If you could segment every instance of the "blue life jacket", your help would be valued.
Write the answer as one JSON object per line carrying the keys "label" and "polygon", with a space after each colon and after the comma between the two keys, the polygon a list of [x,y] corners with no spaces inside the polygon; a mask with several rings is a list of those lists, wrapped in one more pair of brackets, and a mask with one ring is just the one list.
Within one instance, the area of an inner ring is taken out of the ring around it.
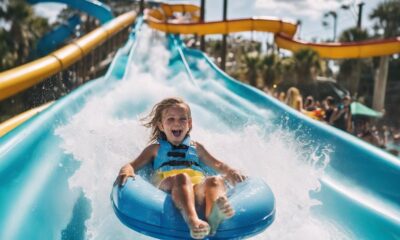
{"label": "blue life jacket", "polygon": [[158,141],[159,145],[159,149],[156,157],[153,162],[153,169],[156,171],[169,171],[174,169],[178,169],[189,168],[199,171],[204,172],[203,165],[200,161],[195,146],[191,141],[190,136],[186,136],[182,143],[180,145],[176,146],[167,141],[168,140],[160,139]]}

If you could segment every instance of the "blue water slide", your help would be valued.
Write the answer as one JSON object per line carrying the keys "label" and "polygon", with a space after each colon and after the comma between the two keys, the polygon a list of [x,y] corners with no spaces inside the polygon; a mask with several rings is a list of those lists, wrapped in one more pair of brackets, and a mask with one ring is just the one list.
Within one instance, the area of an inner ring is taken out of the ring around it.
{"label": "blue water slide", "polygon": [[110,8],[106,5],[98,1],[94,0],[27,0],[30,4],[45,3],[60,3],[65,4],[72,8],[79,10],[88,14],[89,15],[94,17],[99,20],[101,24],[103,24],[107,22],[113,18],[114,17]]}
{"label": "blue water slide", "polygon": [[[85,220],[90,217],[91,211],[90,202],[84,195],[81,189],[69,189],[68,180],[76,169],[79,168],[79,164],[71,154],[65,153],[61,146],[62,140],[54,132],[57,127],[67,122],[73,114],[81,110],[85,102],[96,94],[104,93],[111,87],[113,83],[123,78],[129,57],[134,52],[136,44],[135,30],[133,31],[125,45],[118,50],[106,74],[102,77],[93,80],[80,87],[64,97],[58,100],[41,114],[36,115],[12,131],[0,138],[0,239],[87,239],[85,225]],[[141,20],[138,21],[136,30],[141,24]]]}
{"label": "blue water slide", "polygon": [[[105,76],[87,83],[56,102],[47,109],[0,138],[0,239],[151,239],[124,226],[114,214],[109,196],[113,182],[122,164],[133,158],[145,146],[148,133],[136,122],[162,97],[179,94],[190,104],[194,118],[193,135],[206,140],[205,145],[224,158],[244,160],[231,163],[253,171],[248,174],[257,174],[266,179],[274,193],[277,206],[275,222],[257,239],[400,239],[400,164],[398,159],[344,132],[308,118],[258,90],[233,79],[216,67],[203,52],[186,48],[178,37],[148,34],[146,39],[138,29],[117,54]],[[300,197],[294,194],[306,186],[315,173],[320,189],[304,189],[305,194]],[[323,171],[317,173],[299,162],[304,160],[312,163],[312,167]],[[318,234],[329,234],[315,236],[311,225],[324,228]],[[302,201],[319,201],[308,210]],[[331,225],[340,230],[340,234],[329,235]],[[272,148],[280,148],[275,142],[284,142],[284,148],[279,152]],[[300,157],[291,152],[293,144],[300,153]],[[161,63],[166,63],[167,69],[162,68]],[[291,165],[292,158],[297,161]]]}
{"label": "blue water slide", "polygon": [[[77,27],[80,23],[80,19],[78,15],[73,15],[75,16],[70,17],[66,22],[56,27],[49,32],[44,35],[39,41],[36,48],[36,52],[37,56],[34,58],[46,55],[52,51],[56,49],[67,40],[72,37],[74,37],[76,25]],[[49,2],[56,3],[61,3],[66,4],[70,7],[79,10],[88,14],[89,15],[94,17],[99,20],[101,24],[106,23],[114,17],[110,8],[106,5],[98,1],[93,0],[26,0],[31,4],[45,3]]]}
{"label": "blue water slide", "polygon": [[[384,151],[362,141],[354,136],[305,116],[283,104],[265,93],[235,80],[219,69],[203,52],[187,48],[175,37],[172,41],[183,54],[189,70],[196,80],[200,82],[210,78],[212,72],[212,79],[221,84],[230,92],[249,100],[259,109],[266,109],[275,113],[275,117],[272,121],[274,126],[281,126],[296,134],[298,138],[306,138],[309,144],[332,146],[332,150],[329,154],[329,163],[324,170],[325,174],[321,179],[322,189],[313,196],[324,204],[316,209],[316,213],[329,217],[352,234],[349,238],[364,239],[396,239],[400,237],[400,160]],[[204,85],[205,91],[216,91],[219,96],[234,104],[236,100],[229,95],[214,88],[210,88]],[[246,109],[249,113],[256,115],[257,111]],[[322,150],[317,150],[316,154],[323,155]]]}
{"label": "blue water slide", "polygon": [[79,15],[73,15],[72,17],[68,18],[66,22],[58,26],[47,33],[40,39],[37,45],[36,50],[38,56],[43,56],[48,54],[59,47],[67,40],[72,37],[75,37],[75,32],[76,34],[75,28],[81,23]]}

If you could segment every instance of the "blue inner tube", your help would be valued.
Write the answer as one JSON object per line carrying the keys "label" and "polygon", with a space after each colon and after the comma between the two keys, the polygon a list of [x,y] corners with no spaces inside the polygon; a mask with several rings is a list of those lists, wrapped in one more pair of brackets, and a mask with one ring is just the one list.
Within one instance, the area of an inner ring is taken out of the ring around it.
{"label": "blue inner tube", "polygon": [[[129,178],[126,184],[122,187],[114,186],[112,191],[111,198],[114,210],[120,221],[130,228],[146,235],[162,239],[190,239],[190,234],[189,229],[179,211],[173,204],[170,194],[163,192],[152,185],[144,173],[139,173],[134,179]],[[223,222],[219,227],[216,235],[207,239],[238,239],[247,237],[258,234],[267,228],[273,221],[275,217],[275,202],[273,194],[271,190],[265,182],[260,178],[248,178],[247,180],[228,190],[228,197],[230,202],[236,213],[233,217]],[[199,217],[203,217],[200,213],[205,212],[199,208]]]}

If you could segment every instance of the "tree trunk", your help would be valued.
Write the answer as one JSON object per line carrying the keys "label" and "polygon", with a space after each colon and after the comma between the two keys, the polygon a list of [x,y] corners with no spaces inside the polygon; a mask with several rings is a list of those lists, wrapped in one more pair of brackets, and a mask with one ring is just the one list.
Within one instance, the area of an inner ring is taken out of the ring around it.
{"label": "tree trunk", "polygon": [[374,91],[373,98],[373,109],[377,111],[381,111],[384,109],[385,103],[385,98],[386,88],[388,73],[389,60],[390,56],[382,56],[380,59],[379,67],[375,75]]}
{"label": "tree trunk", "polygon": [[249,69],[248,76],[249,84],[252,86],[257,87],[257,75],[255,70],[251,69],[250,71]]}
{"label": "tree trunk", "polygon": [[358,60],[353,60],[355,61],[353,67],[354,65],[354,67],[351,74],[350,73],[350,78],[348,79],[349,83],[349,88],[350,92],[353,97],[357,97],[358,95],[359,85],[361,73],[361,64],[360,60],[356,59]]}

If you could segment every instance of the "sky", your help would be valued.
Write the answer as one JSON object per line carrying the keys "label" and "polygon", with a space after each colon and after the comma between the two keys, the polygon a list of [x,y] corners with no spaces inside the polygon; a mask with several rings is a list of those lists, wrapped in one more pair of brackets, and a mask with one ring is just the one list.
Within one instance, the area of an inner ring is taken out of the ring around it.
{"label": "sky", "polygon": [[[228,19],[243,18],[258,16],[264,16],[275,17],[283,19],[288,19],[295,22],[299,19],[302,23],[302,27],[298,31],[296,37],[307,41],[324,41],[333,38],[333,17],[323,17],[329,11],[334,11],[338,14],[337,23],[337,37],[345,29],[356,25],[357,21],[357,4],[361,2],[365,3],[363,10],[362,25],[372,31],[373,22],[369,19],[369,15],[375,7],[384,0],[289,0],[228,0]],[[66,5],[54,3],[44,3],[35,5],[35,11],[42,16],[48,17],[51,22],[55,21],[57,14]],[[223,0],[206,0],[206,21],[217,21],[222,19]],[[344,10],[339,7],[343,4],[348,4],[353,7],[348,10]],[[185,1],[183,2],[200,5],[200,0]],[[323,27],[322,23],[325,20],[330,26]],[[169,0],[170,3],[179,3],[183,1]],[[265,33],[253,33],[256,35]]]}
{"label": "sky", "polygon": [[[288,19],[295,22],[299,19],[303,24],[295,37],[310,41],[315,38],[319,41],[333,38],[333,17],[324,18],[324,14],[330,11],[334,11],[338,14],[337,23],[337,36],[343,30],[356,25],[357,21],[357,15],[358,9],[344,10],[339,7],[343,4],[349,4],[357,9],[357,4],[362,1],[354,0],[349,1],[329,0],[241,0],[228,0],[228,19],[252,17],[253,16],[265,16],[276,17],[282,19]],[[222,12],[223,0],[206,0],[206,20],[217,20],[222,19]],[[372,28],[373,23],[369,19],[368,14],[383,0],[364,0],[364,6],[362,20],[363,27],[367,27]],[[330,26],[325,27],[321,24],[325,19]]]}

